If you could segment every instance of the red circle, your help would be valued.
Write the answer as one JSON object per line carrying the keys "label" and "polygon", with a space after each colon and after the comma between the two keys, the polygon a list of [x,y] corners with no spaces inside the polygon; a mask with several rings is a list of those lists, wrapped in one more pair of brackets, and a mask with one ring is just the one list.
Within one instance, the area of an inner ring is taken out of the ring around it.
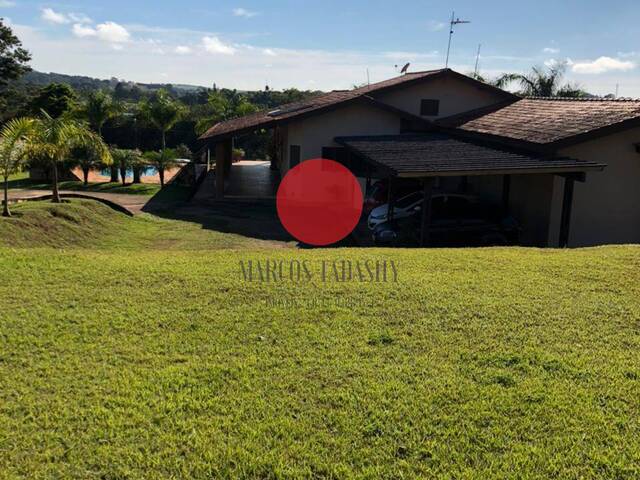
{"label": "red circle", "polygon": [[363,197],[361,188],[355,176],[345,167],[334,161],[320,158],[302,162],[286,174],[279,187],[277,194],[277,209],[280,220],[285,229],[298,240],[309,245],[324,246],[339,242],[352,232],[360,218],[363,206]]}

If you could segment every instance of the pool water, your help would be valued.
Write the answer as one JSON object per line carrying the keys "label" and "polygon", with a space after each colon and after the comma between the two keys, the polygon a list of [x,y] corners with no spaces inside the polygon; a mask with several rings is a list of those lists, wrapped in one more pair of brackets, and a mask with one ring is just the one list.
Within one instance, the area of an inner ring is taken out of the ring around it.
{"label": "pool water", "polygon": [[[154,176],[158,174],[158,170],[154,167],[146,167],[141,170],[141,176]],[[100,175],[102,176],[111,177],[111,171],[109,167],[100,171]],[[126,172],[126,178],[133,178],[133,170],[129,168]],[[120,171],[118,168],[118,174]]]}

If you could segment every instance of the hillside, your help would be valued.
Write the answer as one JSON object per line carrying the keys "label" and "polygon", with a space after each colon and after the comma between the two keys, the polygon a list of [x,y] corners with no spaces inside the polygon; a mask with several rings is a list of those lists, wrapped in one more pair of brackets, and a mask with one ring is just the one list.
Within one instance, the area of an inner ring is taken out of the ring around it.
{"label": "hillside", "polygon": [[180,91],[188,92],[195,91],[204,87],[192,85],[168,84],[149,84],[133,82],[112,78],[108,80],[92,78],[87,76],[71,75],[56,73],[48,73],[32,71],[24,75],[21,81],[26,84],[41,86],[45,86],[51,83],[65,83],[76,89],[84,92],[105,89],[115,89],[119,83],[130,85],[135,85],[144,90],[152,91],[162,88],[171,88]]}

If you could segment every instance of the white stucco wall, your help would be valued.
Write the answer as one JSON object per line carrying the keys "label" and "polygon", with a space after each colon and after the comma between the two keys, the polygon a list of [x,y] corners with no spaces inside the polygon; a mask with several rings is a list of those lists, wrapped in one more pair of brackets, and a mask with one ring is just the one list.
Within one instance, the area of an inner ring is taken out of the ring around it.
{"label": "white stucco wall", "polygon": [[439,116],[423,116],[427,119],[435,119],[460,113],[491,105],[503,101],[505,97],[454,78],[440,78],[423,83],[405,87],[382,94],[374,94],[376,99],[413,114],[420,116],[421,99],[440,99]]}
{"label": "white stucco wall", "polygon": [[335,147],[340,146],[332,140],[338,136],[342,136],[400,134],[401,119],[396,115],[376,107],[363,104],[354,104],[341,107],[323,114],[302,119],[288,124],[287,129],[286,160],[283,165],[282,174],[285,174],[289,166],[289,145],[297,145],[301,147],[301,161],[321,157],[323,147]]}
{"label": "white stucco wall", "polygon": [[[640,142],[640,127],[600,138],[564,149],[558,154],[585,160],[592,160],[606,163],[608,167],[601,173],[588,173],[586,183],[575,182],[574,199],[569,240],[569,246],[574,247],[608,244],[640,243],[640,154],[635,151],[634,143]],[[554,204],[554,210],[561,210],[561,192]]]}

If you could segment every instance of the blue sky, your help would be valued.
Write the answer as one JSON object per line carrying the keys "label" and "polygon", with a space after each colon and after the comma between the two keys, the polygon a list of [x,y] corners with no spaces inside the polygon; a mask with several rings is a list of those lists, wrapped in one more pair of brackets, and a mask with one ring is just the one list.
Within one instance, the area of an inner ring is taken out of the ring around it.
{"label": "blue sky", "polygon": [[43,2],[22,0],[0,0],[0,14],[10,23],[34,56],[33,65],[38,70],[149,82],[189,83],[251,89],[262,88],[267,81],[273,88],[334,89],[366,82],[367,68],[372,82],[395,75],[395,65],[412,62],[412,71],[443,67],[447,42],[448,22],[451,12],[473,23],[456,28],[450,66],[463,73],[472,71],[479,42],[482,46],[480,73],[490,76],[509,71],[525,71],[531,66],[562,60],[568,62],[567,79],[597,94],[613,93],[618,83],[620,96],[640,97],[640,1],[539,1],[535,3],[510,1],[383,1],[367,0],[307,2],[303,1],[210,1],[195,0],[146,2],[132,0]]}

